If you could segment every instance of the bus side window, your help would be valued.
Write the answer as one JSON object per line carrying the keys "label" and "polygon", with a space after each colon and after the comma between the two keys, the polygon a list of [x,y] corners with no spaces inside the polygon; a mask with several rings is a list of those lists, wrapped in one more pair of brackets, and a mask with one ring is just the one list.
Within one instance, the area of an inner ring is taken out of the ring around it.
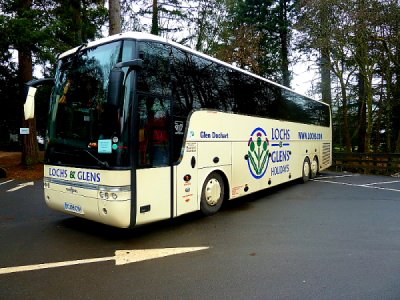
{"label": "bus side window", "polygon": [[169,126],[168,122],[169,118],[170,101],[166,98],[149,96],[141,96],[139,100],[139,124],[139,166],[144,167],[157,167],[169,165],[169,138],[168,134],[169,130]]}

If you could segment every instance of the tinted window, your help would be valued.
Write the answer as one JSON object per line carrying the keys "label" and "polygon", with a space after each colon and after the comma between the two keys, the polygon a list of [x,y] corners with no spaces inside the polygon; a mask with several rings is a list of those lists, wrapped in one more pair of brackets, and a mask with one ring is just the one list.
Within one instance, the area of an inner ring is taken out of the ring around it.
{"label": "tinted window", "polygon": [[185,119],[193,109],[204,108],[264,117],[302,123],[329,126],[330,118],[328,106],[247,74],[211,61],[179,49],[172,49],[172,57],[171,74],[173,83],[174,113]]}
{"label": "tinted window", "polygon": [[173,53],[171,69],[171,73],[173,80],[173,92],[175,104],[174,110],[177,115],[183,116],[187,115],[193,109],[206,108],[217,109],[224,111],[232,111],[234,104],[232,84],[230,77],[231,69],[222,67],[214,62],[205,59],[179,49],[173,49]]}
{"label": "tinted window", "polygon": [[139,42],[139,56],[144,62],[143,69],[139,72],[138,81],[138,90],[142,92],[148,92],[152,94],[161,95],[169,97],[171,94],[170,83],[169,60],[169,54],[170,48],[166,45],[158,43],[144,42]]}
{"label": "tinted window", "polygon": [[139,158],[138,165],[141,167],[157,167],[169,165],[169,145],[170,141],[169,136],[169,120],[170,102],[168,98],[139,94]]}

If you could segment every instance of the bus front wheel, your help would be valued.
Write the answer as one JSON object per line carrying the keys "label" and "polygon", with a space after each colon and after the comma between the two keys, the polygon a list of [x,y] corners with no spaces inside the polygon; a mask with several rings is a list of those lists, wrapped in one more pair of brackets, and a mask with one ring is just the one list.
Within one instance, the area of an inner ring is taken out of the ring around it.
{"label": "bus front wheel", "polygon": [[308,157],[307,156],[304,160],[302,170],[302,182],[305,183],[310,179],[311,167],[310,161]]}
{"label": "bus front wheel", "polygon": [[224,185],[224,181],[221,175],[216,172],[213,172],[207,176],[202,188],[201,200],[200,205],[200,209],[203,214],[209,216],[215,214],[221,208],[224,197],[225,189]]}

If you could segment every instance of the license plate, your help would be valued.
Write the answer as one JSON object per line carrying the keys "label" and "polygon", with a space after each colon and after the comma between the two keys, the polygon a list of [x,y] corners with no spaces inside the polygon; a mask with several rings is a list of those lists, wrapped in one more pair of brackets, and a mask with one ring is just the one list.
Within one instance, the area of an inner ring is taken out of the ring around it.
{"label": "license plate", "polygon": [[79,205],[74,204],[66,202],[64,204],[64,209],[67,211],[79,214],[84,214],[84,212],[81,206]]}

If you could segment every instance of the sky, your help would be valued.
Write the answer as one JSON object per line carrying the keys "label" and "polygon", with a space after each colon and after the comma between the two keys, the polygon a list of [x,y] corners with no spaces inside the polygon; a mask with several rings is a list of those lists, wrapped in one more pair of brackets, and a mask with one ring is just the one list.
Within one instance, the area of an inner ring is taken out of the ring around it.
{"label": "sky", "polygon": [[[315,84],[317,79],[318,79],[318,75],[317,71],[313,68],[311,63],[306,61],[301,61],[292,65],[292,77],[291,88],[297,92],[309,96],[312,89],[313,83]],[[312,96],[317,97],[318,95],[310,95]]]}

